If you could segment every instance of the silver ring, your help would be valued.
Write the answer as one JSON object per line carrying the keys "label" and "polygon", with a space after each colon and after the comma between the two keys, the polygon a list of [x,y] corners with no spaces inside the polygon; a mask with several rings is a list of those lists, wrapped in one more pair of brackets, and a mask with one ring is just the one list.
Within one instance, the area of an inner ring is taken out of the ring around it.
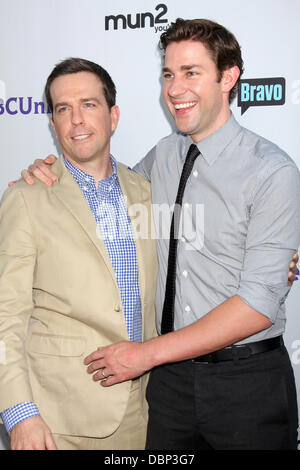
{"label": "silver ring", "polygon": [[106,378],[107,380],[108,376],[106,376],[103,369],[101,370],[101,374],[105,380]]}

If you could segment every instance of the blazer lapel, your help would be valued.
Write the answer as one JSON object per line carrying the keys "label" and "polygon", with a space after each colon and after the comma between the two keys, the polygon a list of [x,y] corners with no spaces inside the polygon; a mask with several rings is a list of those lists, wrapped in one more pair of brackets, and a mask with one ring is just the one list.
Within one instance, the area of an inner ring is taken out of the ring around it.
{"label": "blazer lapel", "polygon": [[92,242],[103,259],[115,282],[116,282],[115,275],[105,244],[98,231],[96,222],[92,212],[81,190],[65,166],[61,156],[53,166],[53,171],[58,175],[58,181],[53,185],[52,189],[61,202],[73,215],[84,230]]}
{"label": "blazer lapel", "polygon": [[[146,287],[145,282],[146,266],[144,253],[149,247],[147,240],[150,235],[150,230],[149,221],[151,224],[151,214],[149,214],[151,207],[150,194],[131,174],[131,173],[125,165],[118,163],[118,176],[120,184],[125,200],[128,214],[130,218],[133,232],[136,243],[137,258],[139,274],[140,296],[143,310],[144,310],[145,300],[145,293]],[[143,313],[143,332],[144,330],[144,322],[145,316]],[[145,225],[145,222],[147,225],[141,228],[140,225]],[[132,175],[136,176],[134,171]]]}

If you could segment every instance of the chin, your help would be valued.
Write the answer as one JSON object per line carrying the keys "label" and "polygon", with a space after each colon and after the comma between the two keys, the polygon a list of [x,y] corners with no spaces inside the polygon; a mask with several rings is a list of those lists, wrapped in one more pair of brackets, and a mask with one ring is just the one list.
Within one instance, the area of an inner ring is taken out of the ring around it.
{"label": "chin", "polygon": [[93,153],[91,152],[84,152],[77,154],[74,156],[78,159],[83,160],[81,161],[89,160],[93,157]]}

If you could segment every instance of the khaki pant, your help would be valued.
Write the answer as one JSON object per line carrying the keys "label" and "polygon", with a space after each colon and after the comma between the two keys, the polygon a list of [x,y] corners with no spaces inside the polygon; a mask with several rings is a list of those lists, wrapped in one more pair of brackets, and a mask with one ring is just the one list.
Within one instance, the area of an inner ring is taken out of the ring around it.
{"label": "khaki pant", "polygon": [[146,431],[147,423],[142,413],[140,391],[140,380],[133,380],[129,400],[125,415],[118,429],[110,436],[103,438],[94,438],[53,434],[53,438],[58,449],[59,450],[141,450],[145,449]]}

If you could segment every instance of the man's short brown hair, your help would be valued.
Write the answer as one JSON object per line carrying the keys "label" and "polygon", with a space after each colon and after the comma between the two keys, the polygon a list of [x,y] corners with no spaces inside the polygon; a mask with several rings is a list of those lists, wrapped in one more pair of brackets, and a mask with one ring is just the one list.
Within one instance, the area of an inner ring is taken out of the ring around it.
{"label": "man's short brown hair", "polygon": [[240,76],[237,82],[230,92],[229,97],[230,104],[237,94],[239,81],[243,71],[243,63],[240,46],[234,35],[223,26],[207,19],[200,19],[186,20],[179,18],[160,36],[160,47],[165,51],[168,45],[173,42],[178,42],[186,40],[200,41],[205,46],[216,66],[219,73],[219,80],[221,80],[224,71],[234,66],[238,67],[240,71]]}
{"label": "man's short brown hair", "polygon": [[48,78],[46,83],[45,90],[45,94],[48,106],[53,114],[53,104],[50,92],[51,85],[55,78],[64,75],[76,73],[85,71],[86,72],[90,72],[94,74],[98,77],[102,84],[105,98],[108,105],[109,109],[115,105],[116,99],[116,88],[114,83],[112,79],[108,73],[104,68],[97,64],[88,60],[80,58],[69,58],[62,61],[55,66]]}

